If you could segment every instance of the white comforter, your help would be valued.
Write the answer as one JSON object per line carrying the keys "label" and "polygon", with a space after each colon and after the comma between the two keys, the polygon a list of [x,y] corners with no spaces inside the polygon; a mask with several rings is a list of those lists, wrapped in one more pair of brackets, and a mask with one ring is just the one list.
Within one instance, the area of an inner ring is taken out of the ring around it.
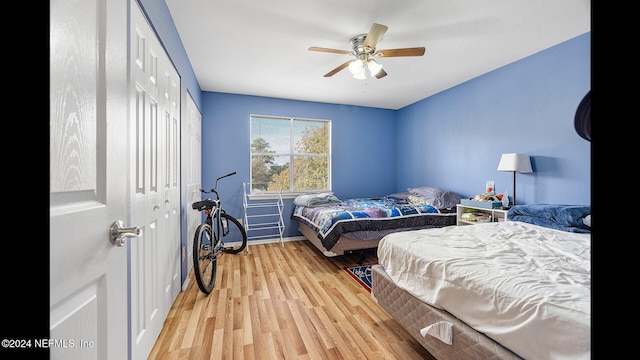
{"label": "white comforter", "polygon": [[396,284],[428,304],[447,311],[477,330],[485,334],[525,359],[590,359],[591,290],[590,285],[590,234],[570,233],[515,221],[464,226],[453,226],[389,234],[380,241],[378,249],[379,262]]}

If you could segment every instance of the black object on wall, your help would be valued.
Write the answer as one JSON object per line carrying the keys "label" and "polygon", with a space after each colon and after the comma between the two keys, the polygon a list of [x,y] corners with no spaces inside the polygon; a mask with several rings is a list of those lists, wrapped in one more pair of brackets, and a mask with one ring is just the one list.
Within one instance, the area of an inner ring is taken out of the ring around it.
{"label": "black object on wall", "polygon": [[574,124],[576,130],[579,136],[583,138],[588,141],[591,141],[591,129],[590,106],[590,94],[591,90],[584,96],[584,97],[579,104],[575,115]]}

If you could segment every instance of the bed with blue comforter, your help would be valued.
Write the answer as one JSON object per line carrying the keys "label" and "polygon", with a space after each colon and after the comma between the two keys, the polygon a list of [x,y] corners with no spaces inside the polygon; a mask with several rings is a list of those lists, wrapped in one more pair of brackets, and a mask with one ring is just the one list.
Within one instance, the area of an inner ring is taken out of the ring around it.
{"label": "bed with blue comforter", "polygon": [[[341,255],[346,251],[372,248],[376,248],[379,240],[385,235],[394,232],[452,225],[456,224],[456,215],[454,210],[439,209],[426,203],[411,202],[390,196],[365,198],[355,198],[340,200],[330,194],[316,194],[307,198],[299,197],[294,203],[294,208],[291,218],[298,221],[299,228],[303,234],[327,256]],[[340,246],[335,248],[339,242]]]}

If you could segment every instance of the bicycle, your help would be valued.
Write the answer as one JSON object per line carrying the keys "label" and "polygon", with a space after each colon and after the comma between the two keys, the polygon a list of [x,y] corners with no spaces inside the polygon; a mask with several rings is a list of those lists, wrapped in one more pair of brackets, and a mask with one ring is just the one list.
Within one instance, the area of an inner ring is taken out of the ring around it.
{"label": "bicycle", "polygon": [[242,224],[234,217],[226,213],[222,206],[219,194],[217,191],[218,181],[226,177],[237,174],[233,172],[216,179],[215,187],[207,191],[200,188],[201,193],[215,193],[215,199],[208,198],[191,204],[193,209],[202,212],[206,215],[205,221],[196,228],[193,245],[193,256],[195,277],[201,291],[208,295],[214,287],[217,270],[217,260],[225,253],[236,254],[244,250],[247,244],[247,234]]}

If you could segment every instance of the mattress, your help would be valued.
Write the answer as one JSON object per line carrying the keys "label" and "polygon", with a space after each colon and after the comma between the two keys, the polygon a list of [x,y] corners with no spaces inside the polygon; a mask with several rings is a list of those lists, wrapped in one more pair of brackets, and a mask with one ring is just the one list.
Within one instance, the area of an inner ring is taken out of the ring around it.
{"label": "mattress", "polygon": [[[478,332],[446,311],[435,308],[418,299],[406,291],[398,287],[386,273],[381,265],[372,265],[372,298],[382,307],[433,356],[439,360],[477,360],[520,359],[518,356],[486,336]],[[423,336],[421,330],[430,326],[444,323],[451,324],[452,338],[451,345],[445,342],[437,336],[427,334]]]}
{"label": "mattress", "polygon": [[[348,233],[354,233],[352,239],[359,240],[373,240],[368,232],[377,232],[386,230],[420,228],[454,225],[456,221],[456,214],[447,210],[441,210],[425,203],[416,204],[398,201],[388,197],[382,198],[356,198],[343,200],[340,204],[336,204],[325,206],[304,206],[296,205],[293,210],[291,218],[308,227],[314,231],[315,235],[320,241],[324,249],[331,252],[333,247],[343,235],[349,237]],[[379,240],[382,236],[374,239]]]}
{"label": "mattress", "polygon": [[590,291],[590,234],[572,233],[514,221],[465,226],[455,226],[390,234],[381,240],[378,247],[378,261],[396,285],[421,301],[446,312],[525,359],[590,359]]}

